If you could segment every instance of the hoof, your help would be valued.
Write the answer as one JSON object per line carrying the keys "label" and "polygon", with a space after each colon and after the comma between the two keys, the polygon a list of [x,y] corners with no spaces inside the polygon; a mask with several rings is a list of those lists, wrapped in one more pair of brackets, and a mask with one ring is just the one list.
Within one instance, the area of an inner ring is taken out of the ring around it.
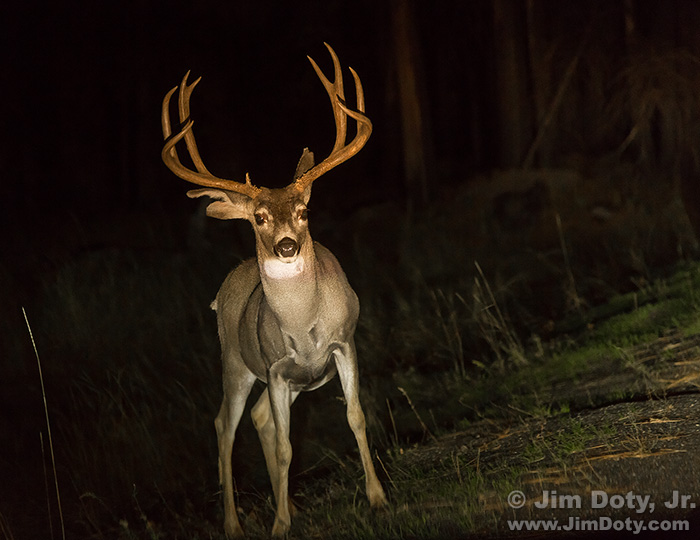
{"label": "hoof", "polygon": [[289,531],[290,525],[276,518],[273,526],[272,533],[271,532],[273,538],[278,538],[282,537]]}
{"label": "hoof", "polygon": [[377,490],[368,492],[368,497],[371,509],[380,509],[387,508],[389,505],[383,489],[381,487]]}
{"label": "hoof", "polygon": [[246,537],[242,529],[239,524],[237,527],[225,527],[225,533],[227,540],[241,539]]}

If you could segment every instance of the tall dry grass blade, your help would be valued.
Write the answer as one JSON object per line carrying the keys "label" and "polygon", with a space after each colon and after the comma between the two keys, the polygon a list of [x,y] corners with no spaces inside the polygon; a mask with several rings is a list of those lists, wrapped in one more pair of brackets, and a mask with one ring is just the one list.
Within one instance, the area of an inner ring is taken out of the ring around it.
{"label": "tall dry grass blade", "polygon": [[65,540],[66,536],[60,496],[60,492],[59,487],[56,469],[55,456],[51,431],[46,394],[45,389],[41,364],[36,344],[25,309],[22,306],[22,311],[36,358],[37,360],[38,370],[44,406],[47,431],[53,471],[57,502],[58,511],[61,525],[62,539]]}
{"label": "tall dry grass blade", "polygon": [[496,356],[497,368],[502,372],[506,366],[506,360],[513,361],[519,365],[526,365],[528,362],[523,345],[522,345],[515,329],[499,306],[495,296],[478,262],[474,261],[479,276],[475,276],[474,281],[473,297],[476,322],[483,337]]}
{"label": "tall dry grass blade", "polygon": [[14,540],[14,537],[12,533],[5,517],[1,512],[0,514],[0,538],[7,540]]}
{"label": "tall dry grass blade", "polygon": [[391,408],[390,403],[388,398],[386,398],[386,402],[391,422],[393,430],[394,438],[394,445],[397,449],[399,446],[399,440],[396,426],[394,418],[392,409]]}
{"label": "tall dry grass blade", "polygon": [[412,402],[406,391],[401,387],[397,387],[397,388],[407,400],[410,407],[420,424],[425,433],[430,436],[433,441],[437,442],[437,438],[434,436],[425,423]]}
{"label": "tall dry grass blade", "polygon": [[582,308],[585,302],[578,293],[574,276],[568,253],[560,216],[558,211],[555,216],[558,233],[568,279],[568,287],[566,291],[567,296],[567,300],[576,311],[583,317],[583,312]]}
{"label": "tall dry grass blade", "polygon": [[50,534],[51,539],[53,540],[54,536],[53,531],[53,525],[51,515],[52,514],[50,497],[48,477],[46,466],[45,448],[44,445],[43,434],[41,431],[39,434],[40,438],[40,442],[42,459],[42,464],[44,476],[45,489],[45,493],[47,506],[47,511]]}

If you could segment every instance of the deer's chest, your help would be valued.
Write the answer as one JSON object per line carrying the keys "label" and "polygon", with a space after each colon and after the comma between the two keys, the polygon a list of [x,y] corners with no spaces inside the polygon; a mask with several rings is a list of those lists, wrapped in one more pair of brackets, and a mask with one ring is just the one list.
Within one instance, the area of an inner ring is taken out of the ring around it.
{"label": "deer's chest", "polygon": [[293,335],[283,332],[270,312],[262,310],[258,327],[258,334],[262,359],[268,371],[275,364],[275,372],[289,382],[293,390],[311,390],[326,382],[335,374],[336,370],[333,353],[338,344],[322,338],[323,331],[319,328],[312,326],[309,331],[297,332]]}
{"label": "deer's chest", "polygon": [[275,372],[288,381],[292,389],[302,391],[314,389],[331,379],[336,374],[336,368],[332,353],[345,338],[342,323],[343,317],[330,317],[301,325],[293,331],[283,330],[277,317],[267,303],[259,288],[251,295],[240,329],[240,337],[243,351],[249,351],[244,356],[244,361],[251,371],[261,380],[266,381],[270,368],[275,364]]}

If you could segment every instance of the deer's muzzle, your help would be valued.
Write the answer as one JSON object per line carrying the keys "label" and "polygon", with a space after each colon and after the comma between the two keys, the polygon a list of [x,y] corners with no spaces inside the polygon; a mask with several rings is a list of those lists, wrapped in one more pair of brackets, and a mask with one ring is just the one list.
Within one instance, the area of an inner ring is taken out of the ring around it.
{"label": "deer's muzzle", "polygon": [[289,258],[293,257],[297,254],[299,250],[299,246],[297,242],[291,238],[285,237],[274,246],[274,250],[275,254],[279,257],[285,258]]}

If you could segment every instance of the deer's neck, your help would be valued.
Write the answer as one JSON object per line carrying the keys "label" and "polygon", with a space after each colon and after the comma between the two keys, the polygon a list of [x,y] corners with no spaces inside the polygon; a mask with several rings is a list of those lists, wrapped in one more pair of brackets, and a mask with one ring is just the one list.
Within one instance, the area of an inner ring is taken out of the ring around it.
{"label": "deer's neck", "polygon": [[315,324],[320,303],[318,280],[318,265],[312,242],[307,242],[308,246],[302,249],[294,262],[290,263],[282,262],[276,258],[272,259],[259,260],[261,279],[266,302],[275,314],[283,330],[292,334],[299,332],[306,332]]}

